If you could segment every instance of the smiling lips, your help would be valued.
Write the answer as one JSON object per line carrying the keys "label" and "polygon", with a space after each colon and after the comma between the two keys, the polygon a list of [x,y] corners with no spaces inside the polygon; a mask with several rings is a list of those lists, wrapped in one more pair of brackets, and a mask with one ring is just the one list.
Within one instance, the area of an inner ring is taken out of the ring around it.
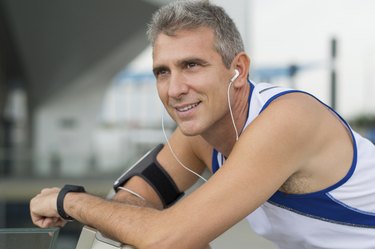
{"label": "smiling lips", "polygon": [[194,108],[200,104],[200,102],[196,102],[198,103],[191,104],[181,107],[175,107],[176,110],[180,112],[185,112],[190,110]]}

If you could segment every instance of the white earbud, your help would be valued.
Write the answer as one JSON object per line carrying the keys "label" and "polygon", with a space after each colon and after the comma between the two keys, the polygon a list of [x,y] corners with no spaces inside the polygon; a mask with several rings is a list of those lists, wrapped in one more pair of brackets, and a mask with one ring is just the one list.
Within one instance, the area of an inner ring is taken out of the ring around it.
{"label": "white earbud", "polygon": [[238,78],[239,74],[240,74],[239,71],[240,70],[235,69],[235,75],[231,78],[230,83],[231,83]]}

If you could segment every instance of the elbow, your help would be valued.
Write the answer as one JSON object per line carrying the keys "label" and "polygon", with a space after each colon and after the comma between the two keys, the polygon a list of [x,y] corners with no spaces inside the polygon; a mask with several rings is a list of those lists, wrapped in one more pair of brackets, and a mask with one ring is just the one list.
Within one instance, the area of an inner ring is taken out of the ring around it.
{"label": "elbow", "polygon": [[177,248],[176,246],[178,242],[178,238],[173,233],[173,231],[167,231],[170,229],[167,229],[160,227],[158,231],[154,232],[150,232],[147,236],[146,233],[143,241],[142,239],[142,245],[138,247],[144,249],[157,249],[161,248],[166,249],[173,248]]}
{"label": "elbow", "polygon": [[135,241],[134,245],[140,249],[173,249],[177,248],[181,249],[202,248],[209,248],[207,246],[209,242],[204,234],[193,231],[191,230],[196,227],[185,219],[181,220],[180,215],[175,216],[172,208],[159,211],[157,215],[148,217],[147,224],[136,233],[139,235]]}
{"label": "elbow", "polygon": [[161,249],[159,248],[168,249],[173,249],[177,248],[181,249],[202,248],[209,248],[206,242],[198,241],[200,240],[189,235],[189,231],[185,230],[180,227],[171,226],[166,228],[160,228],[157,232],[148,234],[143,242],[144,244],[138,248],[147,249]]}

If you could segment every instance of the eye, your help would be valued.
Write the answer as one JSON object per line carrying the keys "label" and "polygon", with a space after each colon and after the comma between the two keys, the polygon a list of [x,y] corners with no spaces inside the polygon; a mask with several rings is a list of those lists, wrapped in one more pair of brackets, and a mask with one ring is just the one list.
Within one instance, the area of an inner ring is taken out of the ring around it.
{"label": "eye", "polygon": [[168,70],[163,68],[159,68],[161,69],[157,69],[153,70],[153,72],[156,78],[162,77],[163,76],[167,74],[168,72]]}
{"label": "eye", "polygon": [[167,72],[167,70],[160,70],[157,72],[157,76],[165,75]]}
{"label": "eye", "polygon": [[198,66],[198,64],[194,62],[190,62],[186,64],[186,68],[193,68],[197,66]]}

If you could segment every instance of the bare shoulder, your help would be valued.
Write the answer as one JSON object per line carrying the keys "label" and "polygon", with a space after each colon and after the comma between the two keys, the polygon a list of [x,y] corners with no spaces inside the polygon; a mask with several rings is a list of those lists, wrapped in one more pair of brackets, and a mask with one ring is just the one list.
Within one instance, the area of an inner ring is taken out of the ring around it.
{"label": "bare shoulder", "polygon": [[309,138],[310,143],[315,141],[319,143],[319,138],[325,138],[327,134],[331,133],[337,128],[345,129],[340,120],[330,109],[315,98],[307,94],[299,92],[295,92],[284,95],[274,100],[263,112],[259,117],[262,119],[264,115],[266,119],[271,119],[274,121],[269,125],[277,126],[279,125],[282,130],[299,138],[305,139]]}
{"label": "bare shoulder", "polygon": [[289,193],[306,193],[321,190],[334,184],[344,177],[348,171],[352,161],[353,153],[352,141],[348,129],[335,113],[312,96],[302,93],[292,93],[281,97],[275,101],[264,111],[267,117],[272,117],[274,126],[280,126],[272,128],[285,133],[285,146],[289,146],[295,142],[299,145],[297,149],[299,156],[297,155],[300,162],[296,170],[287,180],[280,189]]}

